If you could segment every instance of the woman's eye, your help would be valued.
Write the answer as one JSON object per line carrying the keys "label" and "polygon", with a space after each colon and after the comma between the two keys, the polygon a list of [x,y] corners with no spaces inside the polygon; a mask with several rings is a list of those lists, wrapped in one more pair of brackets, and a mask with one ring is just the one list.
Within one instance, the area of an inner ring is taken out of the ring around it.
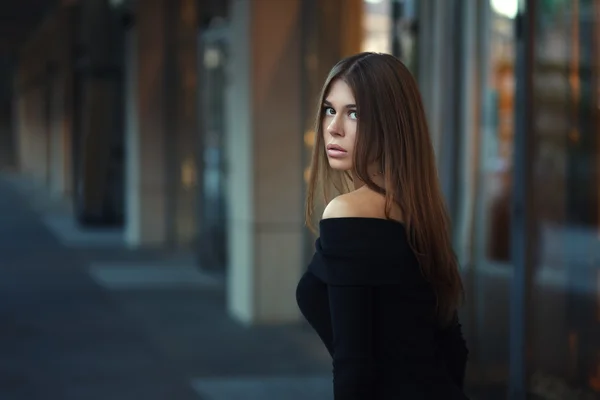
{"label": "woman's eye", "polygon": [[335,110],[334,112],[333,108],[329,107],[325,107],[325,115],[335,115]]}
{"label": "woman's eye", "polygon": [[353,119],[357,119],[357,112],[355,111],[351,111],[349,114],[350,118]]}

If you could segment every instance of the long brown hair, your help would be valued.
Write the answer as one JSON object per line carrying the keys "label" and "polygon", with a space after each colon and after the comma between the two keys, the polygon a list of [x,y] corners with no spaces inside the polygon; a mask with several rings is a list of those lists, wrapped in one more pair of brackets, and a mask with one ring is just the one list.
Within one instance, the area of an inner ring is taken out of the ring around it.
{"label": "long brown hair", "polygon": [[[338,193],[348,192],[351,179],[350,173],[335,171],[330,167],[326,157],[323,133],[323,105],[332,83],[340,78],[349,86],[354,94],[358,117],[358,128],[354,155],[353,174],[371,189],[384,195],[386,202],[385,216],[389,219],[393,205],[400,207],[410,244],[419,262],[423,275],[433,285],[437,298],[437,313],[442,323],[449,322],[462,301],[464,293],[456,257],[451,244],[450,223],[438,178],[433,147],[431,142],[424,109],[416,81],[401,61],[391,55],[374,53],[361,53],[341,60],[333,67],[322,89],[316,121],[314,146],[306,200],[306,222],[312,228],[316,193],[322,193],[325,203],[331,200],[329,185]],[[383,173],[384,187],[377,185],[371,177],[373,163],[378,163]]]}

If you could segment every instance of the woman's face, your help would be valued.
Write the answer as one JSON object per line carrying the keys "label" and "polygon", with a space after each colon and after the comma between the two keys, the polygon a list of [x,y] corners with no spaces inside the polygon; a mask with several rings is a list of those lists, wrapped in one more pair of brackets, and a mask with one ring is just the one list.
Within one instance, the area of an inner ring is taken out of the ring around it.
{"label": "woman's face", "polygon": [[355,100],[352,92],[349,86],[342,80],[338,79],[332,83],[323,105],[323,116],[322,127],[324,138],[324,143],[329,163],[332,169],[346,171],[351,170],[353,166],[353,153],[355,144],[357,127],[357,117]]}

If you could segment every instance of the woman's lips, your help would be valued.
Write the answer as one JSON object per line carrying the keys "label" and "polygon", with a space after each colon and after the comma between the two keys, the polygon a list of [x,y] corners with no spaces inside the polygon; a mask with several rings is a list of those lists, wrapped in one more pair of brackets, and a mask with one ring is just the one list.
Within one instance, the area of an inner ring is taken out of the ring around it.
{"label": "woman's lips", "polygon": [[342,147],[335,145],[328,145],[327,148],[327,155],[332,158],[342,158],[347,156],[347,151],[342,148]]}

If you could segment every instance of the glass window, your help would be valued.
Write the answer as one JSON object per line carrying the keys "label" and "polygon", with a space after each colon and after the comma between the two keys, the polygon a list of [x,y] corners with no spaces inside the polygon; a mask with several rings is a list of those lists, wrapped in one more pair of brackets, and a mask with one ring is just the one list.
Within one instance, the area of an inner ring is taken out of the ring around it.
{"label": "glass window", "polygon": [[[527,116],[533,145],[527,155],[533,178],[528,188],[533,211],[525,216],[534,228],[530,234],[532,261],[526,267],[531,280],[527,290],[527,340],[526,353],[529,394],[541,398],[592,399],[600,398],[600,145],[599,128],[600,3],[593,0],[549,0],[535,2],[533,37],[532,91],[528,94],[534,111]],[[465,320],[471,351],[469,379],[472,395],[484,398],[507,398],[510,285],[513,271],[511,248],[511,219],[514,140],[515,44],[513,29],[515,9],[506,2],[490,0],[477,13],[477,67],[470,86],[477,93],[469,107],[475,108],[472,138],[477,144],[475,156],[479,161],[472,163],[476,186],[472,200],[475,205],[472,241],[472,263],[465,271],[468,301]]]}
{"label": "glass window", "polygon": [[534,113],[532,122],[534,141],[531,157],[534,178],[532,184],[534,214],[530,216],[535,227],[535,236],[531,269],[532,282],[530,287],[531,311],[529,320],[528,367],[532,374],[529,381],[529,390],[542,398],[562,393],[563,398],[584,399],[600,397],[600,282],[598,206],[599,175],[598,74],[599,5],[595,0],[554,0],[538,2],[535,11],[535,36],[532,97]]}

